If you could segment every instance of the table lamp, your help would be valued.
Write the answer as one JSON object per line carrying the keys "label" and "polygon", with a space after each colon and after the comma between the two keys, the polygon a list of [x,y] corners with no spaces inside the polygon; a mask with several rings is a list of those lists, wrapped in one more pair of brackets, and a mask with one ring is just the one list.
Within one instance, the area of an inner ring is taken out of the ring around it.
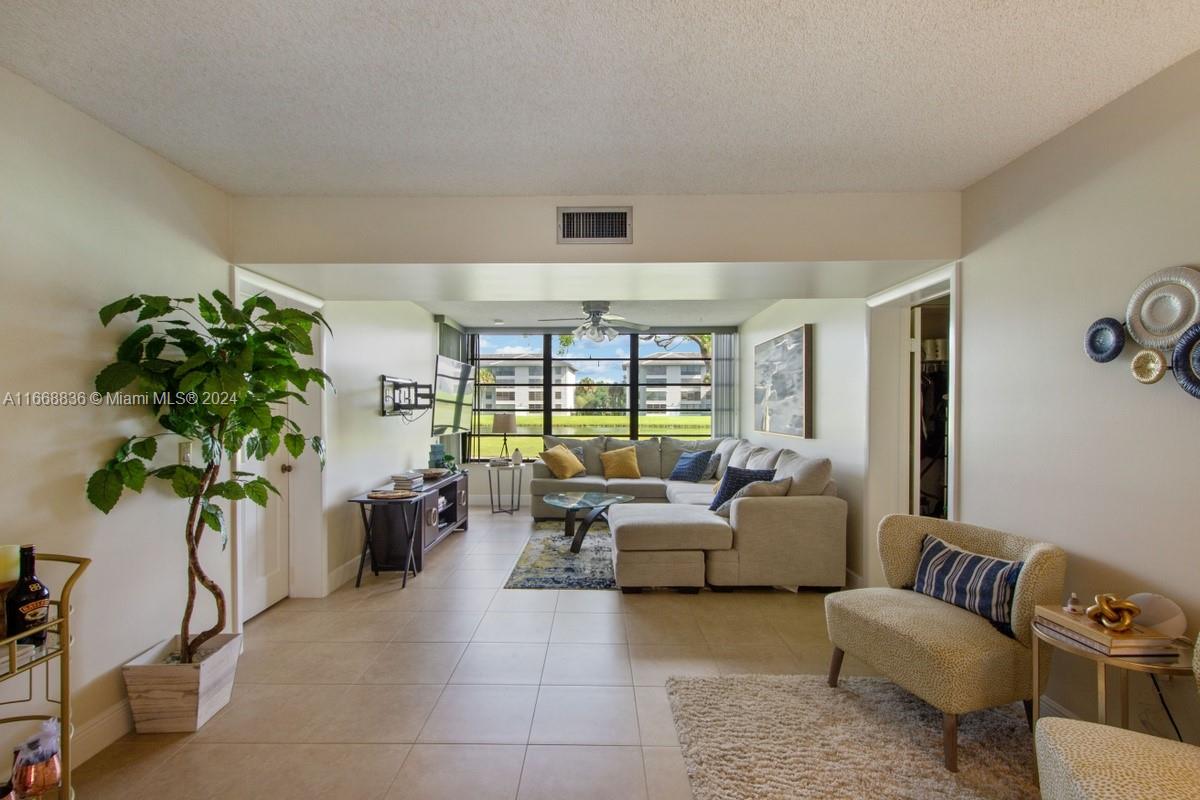
{"label": "table lamp", "polygon": [[509,453],[507,441],[507,435],[510,433],[516,433],[517,429],[516,424],[516,417],[515,413],[502,412],[493,414],[492,426],[491,429],[492,433],[500,433],[504,435],[501,454],[502,457],[507,457]]}

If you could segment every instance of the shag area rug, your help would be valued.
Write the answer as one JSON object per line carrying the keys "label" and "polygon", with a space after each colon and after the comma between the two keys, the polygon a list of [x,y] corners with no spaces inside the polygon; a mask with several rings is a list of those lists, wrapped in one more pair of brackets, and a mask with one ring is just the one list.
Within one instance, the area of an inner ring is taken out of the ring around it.
{"label": "shag area rug", "polygon": [[959,773],[949,773],[942,765],[941,713],[883,678],[844,677],[836,690],[828,687],[825,676],[807,675],[768,676],[746,675],[714,678],[670,678],[667,688],[695,800],[823,799],[984,800],[1038,798],[1032,738],[1020,705],[962,715],[959,722]]}
{"label": "shag area rug", "polygon": [[584,538],[579,554],[570,552],[571,539],[564,535],[564,522],[547,521],[537,523],[531,536],[505,586],[510,589],[616,589],[611,550],[612,537],[608,527],[603,521],[598,521],[589,528]]}

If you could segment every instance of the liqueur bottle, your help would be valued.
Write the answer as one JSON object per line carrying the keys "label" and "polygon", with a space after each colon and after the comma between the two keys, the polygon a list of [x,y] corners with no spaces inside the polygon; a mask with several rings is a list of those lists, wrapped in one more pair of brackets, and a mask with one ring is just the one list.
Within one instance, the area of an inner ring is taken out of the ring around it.
{"label": "liqueur bottle", "polygon": [[[20,576],[15,586],[9,591],[5,600],[7,629],[7,634],[10,638],[47,621],[50,607],[50,591],[37,577],[35,571],[35,547],[31,545],[23,545],[20,551]],[[19,644],[43,645],[46,638],[46,631],[41,631],[18,639]]]}

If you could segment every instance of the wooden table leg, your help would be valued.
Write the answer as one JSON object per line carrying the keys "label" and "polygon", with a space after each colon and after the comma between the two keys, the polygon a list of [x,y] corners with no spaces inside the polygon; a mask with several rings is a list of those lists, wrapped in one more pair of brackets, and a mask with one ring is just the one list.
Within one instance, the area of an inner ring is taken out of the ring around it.
{"label": "wooden table leg", "polygon": [[1129,671],[1124,669],[1119,669],[1119,676],[1120,716],[1120,724],[1122,728],[1128,729],[1129,725]]}
{"label": "wooden table leg", "polygon": [[408,546],[403,578],[402,579],[402,589],[406,588],[407,579],[411,569],[415,576],[414,562],[414,553],[416,537],[416,526],[420,519],[420,509],[417,503],[409,503],[413,510],[411,523],[408,519],[409,515],[407,511],[403,512],[408,534]]}
{"label": "wooden table leg", "polygon": [[581,548],[584,537],[593,522],[600,518],[603,518],[606,511],[606,507],[596,507],[586,514],[582,523],[574,534],[572,544],[570,549],[574,553],[579,553]]}
{"label": "wooden table leg", "polygon": [[360,510],[364,527],[363,547],[359,562],[355,584],[356,588],[360,587],[362,574],[370,546],[372,541],[371,532],[371,528],[368,514],[366,504],[359,503]]}
{"label": "wooden table leg", "polygon": [[1036,633],[1032,637],[1032,696],[1030,718],[1031,729],[1036,729],[1036,724],[1040,714],[1040,696],[1041,692],[1040,685],[1040,640]]}
{"label": "wooden table leg", "polygon": [[566,509],[564,530],[565,536],[569,538],[573,538],[575,534],[576,520],[576,514],[574,509]]}
{"label": "wooden table leg", "polygon": [[1097,662],[1097,720],[1099,724],[1107,724],[1106,691],[1106,674],[1104,662]]}

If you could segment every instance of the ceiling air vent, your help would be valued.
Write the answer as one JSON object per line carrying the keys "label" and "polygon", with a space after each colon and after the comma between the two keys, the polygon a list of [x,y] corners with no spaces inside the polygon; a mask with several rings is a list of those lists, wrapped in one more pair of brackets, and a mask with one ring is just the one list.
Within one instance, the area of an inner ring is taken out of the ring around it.
{"label": "ceiling air vent", "polygon": [[582,243],[586,244],[607,243],[619,244],[630,243],[631,225],[630,227],[631,207],[558,207],[558,243]]}

